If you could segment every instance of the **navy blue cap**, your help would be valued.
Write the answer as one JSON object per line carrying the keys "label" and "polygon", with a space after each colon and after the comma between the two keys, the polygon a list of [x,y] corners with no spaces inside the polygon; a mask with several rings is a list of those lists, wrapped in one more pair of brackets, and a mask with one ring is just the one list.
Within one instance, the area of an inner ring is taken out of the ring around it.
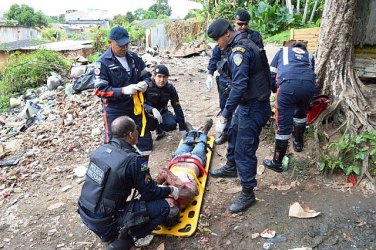
{"label": "navy blue cap", "polygon": [[225,19],[221,18],[219,18],[211,23],[209,27],[208,26],[207,34],[209,37],[215,40],[225,34],[228,29],[232,29],[232,27],[229,21]]}
{"label": "navy blue cap", "polygon": [[169,76],[169,72],[168,68],[164,65],[160,64],[161,65],[157,65],[155,69],[155,73],[158,74],[162,74],[166,76]]}
{"label": "navy blue cap", "polygon": [[238,10],[235,15],[235,19],[240,21],[249,22],[251,18],[249,12],[247,10],[241,9],[242,10]]}
{"label": "navy blue cap", "polygon": [[129,35],[125,28],[124,28],[120,26],[115,26],[117,27],[112,28],[109,35],[109,39],[117,41],[115,42],[120,46],[126,45],[126,44],[130,43],[130,40]]}

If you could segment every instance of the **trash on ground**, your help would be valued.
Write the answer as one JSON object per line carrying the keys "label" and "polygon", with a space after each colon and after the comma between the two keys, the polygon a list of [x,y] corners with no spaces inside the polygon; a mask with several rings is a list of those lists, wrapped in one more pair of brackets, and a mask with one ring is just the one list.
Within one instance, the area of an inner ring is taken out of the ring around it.
{"label": "trash on ground", "polygon": [[275,237],[276,233],[275,231],[270,228],[266,228],[260,235],[261,237],[269,239]]}
{"label": "trash on ground", "polygon": [[11,166],[17,165],[18,163],[21,159],[22,158],[16,158],[12,159],[6,160],[1,160],[0,163],[0,167]]}
{"label": "trash on ground", "polygon": [[309,207],[304,204],[300,204],[299,202],[294,202],[290,207],[289,211],[289,215],[290,217],[303,218],[312,218],[317,216],[321,213],[314,210],[309,209]]}

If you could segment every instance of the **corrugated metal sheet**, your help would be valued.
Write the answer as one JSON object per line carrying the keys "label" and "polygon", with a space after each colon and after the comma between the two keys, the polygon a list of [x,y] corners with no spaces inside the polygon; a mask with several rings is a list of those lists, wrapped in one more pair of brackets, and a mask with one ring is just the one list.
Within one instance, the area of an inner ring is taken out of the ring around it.
{"label": "corrugated metal sheet", "polygon": [[147,30],[147,33],[150,37],[146,39],[147,41],[146,47],[153,47],[158,46],[160,50],[170,50],[177,46],[176,45],[176,44],[167,37],[165,30],[165,26],[164,24],[160,24],[155,27],[151,28]]}
{"label": "corrugated metal sheet", "polygon": [[90,40],[65,40],[67,41],[62,41],[50,43],[47,43],[42,45],[25,47],[19,48],[22,50],[34,50],[39,48],[43,48],[48,50],[59,51],[72,51],[81,49],[86,48],[90,48],[93,46],[91,45],[92,41]]}

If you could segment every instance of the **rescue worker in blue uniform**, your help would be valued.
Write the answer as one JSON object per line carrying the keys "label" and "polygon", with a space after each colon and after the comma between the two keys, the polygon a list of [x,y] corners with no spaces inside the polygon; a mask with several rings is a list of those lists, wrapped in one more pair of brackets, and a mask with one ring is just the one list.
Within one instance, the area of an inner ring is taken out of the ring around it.
{"label": "rescue worker in blue uniform", "polygon": [[306,114],[316,89],[315,83],[314,62],[313,56],[307,51],[305,42],[297,41],[290,46],[281,48],[276,54],[270,66],[271,77],[274,86],[278,87],[276,98],[276,131],[274,156],[272,160],[265,159],[263,162],[264,166],[277,172],[282,172],[282,161],[288,146],[288,141],[292,132],[294,133],[293,147],[296,152],[301,152],[303,148],[303,138],[306,126]]}
{"label": "rescue worker in blue uniform", "polygon": [[[168,222],[170,217],[175,218],[179,211],[178,207],[168,202],[170,194],[176,201],[179,197],[179,188],[171,186],[157,186],[150,174],[147,161],[144,156],[137,153],[133,146],[137,143],[139,137],[137,127],[133,120],[125,115],[115,119],[112,124],[113,137],[108,144],[103,144],[92,153],[86,176],[78,202],[78,211],[83,222],[89,229],[99,236],[102,242],[109,243],[108,249],[130,249],[136,240],[144,237],[150,233],[159,225]],[[127,202],[127,198],[131,195],[132,189],[137,190],[142,197],[135,200],[135,192]]]}
{"label": "rescue worker in blue uniform", "polygon": [[[164,65],[160,64],[155,67],[155,70],[148,88],[145,94],[146,99],[145,104],[145,110],[153,114],[153,115],[158,121],[159,125],[157,129],[157,141],[165,136],[165,131],[174,131],[179,123],[179,130],[182,137],[184,137],[186,133],[187,126],[186,125],[183,111],[179,101],[179,97],[175,87],[168,82],[169,72],[168,68]],[[169,101],[174,110],[174,114],[168,110],[168,105]]]}
{"label": "rescue worker in blue uniform", "polygon": [[[95,92],[97,96],[101,98],[103,109],[103,115],[105,142],[107,142],[112,138],[111,127],[113,120],[120,116],[125,115],[129,116],[134,119],[137,125],[141,128],[141,115],[135,115],[134,110],[134,106],[133,95],[138,91],[145,92],[147,88],[151,75],[146,69],[145,63],[142,60],[136,53],[129,51],[130,41],[128,32],[122,26],[117,26],[111,29],[109,36],[109,41],[110,47],[104,52],[95,65]],[[140,137],[138,148],[147,156],[152,149],[152,140],[151,133],[147,132],[144,137]]]}
{"label": "rescue worker in blue uniform", "polygon": [[[231,48],[231,52],[228,59],[229,65],[229,74],[231,77],[232,86],[224,109],[221,113],[220,118],[216,125],[216,130],[219,132],[223,131],[227,124],[229,118],[234,114],[231,126],[230,125],[231,134],[236,138],[233,153],[234,159],[227,159],[235,162],[229,166],[226,165],[218,171],[230,171],[229,168],[236,173],[236,168],[239,173],[242,189],[241,193],[229,207],[229,212],[236,213],[245,210],[255,202],[255,196],[253,190],[257,184],[256,177],[257,162],[256,153],[259,143],[259,136],[262,128],[268,120],[271,114],[271,110],[269,99],[271,92],[271,87],[269,77],[269,67],[266,65],[259,48],[245,33],[235,33],[230,23],[224,19],[217,19],[209,26],[207,34],[217,42],[221,49]],[[229,153],[230,148],[228,148],[228,157]]]}
{"label": "rescue worker in blue uniform", "polygon": [[[230,77],[226,73],[227,69],[223,68],[227,65],[227,55],[228,51],[224,51],[220,49],[220,48],[217,44],[212,51],[212,55],[209,61],[208,68],[208,74],[206,84],[209,91],[212,87],[213,83],[213,76],[215,71],[218,70],[219,76],[216,77],[216,80],[219,97],[220,110],[223,111],[229,93],[231,88],[231,81]],[[251,40],[261,49],[263,50],[264,47],[261,34],[260,33],[249,28],[250,15],[247,10],[241,9],[236,12],[235,17],[235,23],[234,25],[236,30],[242,33],[246,32]],[[231,123],[231,118],[230,118],[225,129],[223,133],[216,137],[215,142],[218,146],[226,142],[228,138],[228,130]]]}

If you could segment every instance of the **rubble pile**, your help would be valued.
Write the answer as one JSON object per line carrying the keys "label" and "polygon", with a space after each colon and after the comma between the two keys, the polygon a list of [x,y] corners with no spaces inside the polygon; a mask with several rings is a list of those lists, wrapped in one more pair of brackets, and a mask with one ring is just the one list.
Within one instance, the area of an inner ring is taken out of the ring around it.
{"label": "rubble pile", "polygon": [[[46,173],[57,173],[71,169],[67,167],[71,164],[76,164],[87,159],[89,152],[102,142],[102,115],[100,109],[100,100],[94,94],[93,90],[88,90],[75,95],[67,94],[62,87],[55,90],[48,90],[42,87],[39,96],[35,96],[31,101],[27,101],[22,110],[18,108],[12,108],[10,112],[2,114],[0,118],[1,122],[0,128],[1,138],[0,142],[4,151],[0,153],[0,191],[9,194],[18,183],[28,179],[35,180],[36,178],[47,177]],[[32,116],[28,118],[25,113],[30,111],[30,102],[35,107],[40,109]]]}

